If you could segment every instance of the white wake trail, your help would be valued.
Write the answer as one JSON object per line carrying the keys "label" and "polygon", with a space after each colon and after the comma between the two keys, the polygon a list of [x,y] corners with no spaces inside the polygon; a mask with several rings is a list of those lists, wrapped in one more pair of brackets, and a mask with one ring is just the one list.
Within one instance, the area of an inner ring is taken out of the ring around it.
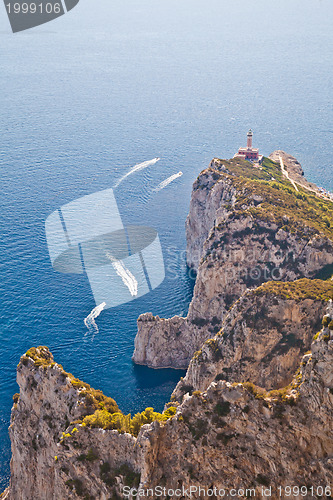
{"label": "white wake trail", "polygon": [[153,191],[157,192],[163,189],[167,186],[172,182],[183,175],[183,174],[181,171],[176,174],[173,175],[166,179],[157,186]]}
{"label": "white wake trail", "polygon": [[118,187],[120,184],[122,182],[128,177],[134,173],[144,169],[157,163],[160,159],[161,158],[154,158],[154,159],[135,165],[132,169],[123,176],[115,183],[114,188]]}
{"label": "white wake trail", "polygon": [[117,275],[121,278],[124,284],[129,290],[132,296],[137,296],[138,292],[138,283],[135,277],[128,268],[127,269],[122,261],[117,259],[107,252],[106,255],[111,262],[113,267],[116,271]]}
{"label": "white wake trail", "polygon": [[99,331],[96,323],[95,320],[100,314],[103,310],[105,308],[106,304],[107,303],[103,302],[102,303],[94,308],[88,316],[84,319],[84,323],[85,325],[88,329],[90,331],[93,329],[95,333],[98,333]]}

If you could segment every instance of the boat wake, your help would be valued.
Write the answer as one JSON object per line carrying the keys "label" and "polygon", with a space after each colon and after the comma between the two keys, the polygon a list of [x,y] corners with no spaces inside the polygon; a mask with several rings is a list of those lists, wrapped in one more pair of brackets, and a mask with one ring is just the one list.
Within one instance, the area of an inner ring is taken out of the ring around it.
{"label": "boat wake", "polygon": [[153,191],[157,192],[165,188],[166,187],[175,180],[183,175],[183,174],[181,171],[173,175],[166,179],[157,186]]}
{"label": "boat wake", "polygon": [[135,277],[128,268],[127,269],[122,261],[117,259],[107,252],[106,255],[111,262],[113,267],[116,271],[117,275],[121,278],[124,284],[129,290],[132,296],[137,296],[138,292],[138,283]]}
{"label": "boat wake", "polygon": [[126,178],[135,173],[155,164],[161,159],[159,158],[154,158],[154,159],[135,165],[131,170],[124,175],[115,183],[114,188],[118,187]]}
{"label": "boat wake", "polygon": [[102,303],[94,308],[88,316],[84,319],[84,323],[86,327],[87,327],[89,332],[91,332],[95,334],[99,332],[99,330],[95,320],[100,314],[103,310],[105,308],[106,304],[107,303],[103,302]]}

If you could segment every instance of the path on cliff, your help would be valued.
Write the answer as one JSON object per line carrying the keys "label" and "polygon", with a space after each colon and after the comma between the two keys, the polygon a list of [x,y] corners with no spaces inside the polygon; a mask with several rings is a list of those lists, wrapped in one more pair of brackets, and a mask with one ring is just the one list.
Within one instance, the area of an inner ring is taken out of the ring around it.
{"label": "path on cliff", "polygon": [[300,191],[299,190],[294,180],[290,178],[290,177],[286,169],[285,168],[283,160],[281,156],[279,155],[280,164],[283,175],[289,180],[295,189],[296,191]]}

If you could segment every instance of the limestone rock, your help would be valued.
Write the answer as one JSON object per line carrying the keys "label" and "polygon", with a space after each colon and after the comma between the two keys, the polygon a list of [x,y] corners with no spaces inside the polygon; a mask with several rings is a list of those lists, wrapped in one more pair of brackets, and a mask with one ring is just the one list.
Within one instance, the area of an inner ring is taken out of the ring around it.
{"label": "limestone rock", "polygon": [[[313,222],[298,218],[297,211],[286,216],[275,184],[265,185],[267,190],[244,178],[247,173],[255,179],[260,176],[270,182],[272,175],[268,172],[273,172],[276,178],[280,175],[279,183],[284,183],[279,165],[271,163],[261,171],[252,167],[247,163],[214,159],[208,168],[201,173],[194,184],[186,228],[188,265],[198,270],[192,301],[186,318],[176,317],[168,319],[143,315],[138,319],[138,331],[135,341],[134,362],[156,368],[165,367],[186,368],[194,354],[206,340],[212,338],[222,327],[225,317],[233,303],[249,288],[257,287],[268,281],[292,281],[302,278],[314,278],[320,270],[333,264],[333,239],[324,230],[315,228]],[[280,215],[274,215],[275,204],[281,203]],[[288,193],[289,197],[297,208],[298,198]],[[293,171],[300,172],[300,167],[295,167]]]}
{"label": "limestone rock", "polygon": [[[129,434],[89,427],[76,423],[68,423],[67,419],[81,413],[80,405],[81,391],[73,386],[70,379],[62,380],[62,370],[55,365],[38,366],[38,360],[21,361],[18,370],[20,397],[13,409],[11,428],[12,452],[10,488],[5,493],[7,500],[49,500],[91,498],[106,500],[110,498],[123,498],[124,486],[144,489],[165,488],[159,498],[178,498],[167,490],[192,487],[193,498],[203,498],[193,489],[198,487],[224,489],[227,499],[231,488],[252,490],[259,497],[262,486],[273,488],[271,498],[279,499],[278,488],[291,485],[326,486],[333,483],[333,379],[332,375],[333,341],[327,339],[325,327],[313,344],[310,351],[301,361],[299,370],[288,387],[278,391],[267,392],[249,383],[231,383],[224,380],[211,382],[205,390],[186,397],[174,417],[162,424],[156,422],[143,426],[137,438]],[[157,498],[153,492],[148,498]],[[306,498],[311,498],[310,491]]]}

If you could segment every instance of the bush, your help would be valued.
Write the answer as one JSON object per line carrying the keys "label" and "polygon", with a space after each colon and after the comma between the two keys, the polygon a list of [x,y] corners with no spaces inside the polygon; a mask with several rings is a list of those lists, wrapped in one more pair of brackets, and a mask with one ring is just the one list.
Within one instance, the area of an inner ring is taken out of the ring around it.
{"label": "bush", "polygon": [[214,409],[215,412],[220,416],[227,416],[230,412],[231,405],[228,401],[225,401],[217,403]]}
{"label": "bush", "polygon": [[15,393],[13,396],[13,402],[16,403],[18,402],[20,395],[19,393]]}
{"label": "bush", "polygon": [[185,384],[180,387],[182,388],[180,388],[183,394],[189,393],[191,396],[193,392],[193,387],[194,386]]}
{"label": "bush", "polygon": [[115,475],[121,475],[123,476],[125,485],[131,487],[138,487],[140,482],[140,477],[141,477],[140,473],[136,473],[128,464],[123,464],[115,471]]}
{"label": "bush", "polygon": [[101,474],[106,474],[110,472],[111,468],[109,463],[108,462],[104,462],[104,463],[100,465],[100,470]]}
{"label": "bush", "polygon": [[270,294],[283,299],[291,299],[298,302],[307,299],[326,301],[333,296],[333,283],[330,281],[325,281],[318,279],[311,279],[303,278],[292,282],[269,281],[260,286],[254,291],[255,295],[261,295]]}
{"label": "bush", "polygon": [[125,432],[130,433],[135,436],[137,436],[140,430],[143,425],[152,423],[154,421],[166,422],[168,419],[173,417],[176,413],[176,407],[171,406],[162,413],[155,412],[153,408],[147,408],[141,413],[136,413],[132,419],[130,414],[125,415],[120,412],[117,412],[112,414],[105,410],[96,410],[93,415],[89,415],[84,418],[83,421],[86,425],[93,428],[114,429],[121,433]]}
{"label": "bush", "polygon": [[208,347],[210,350],[212,354],[212,357],[215,362],[217,362],[222,359],[222,354],[219,347],[219,343],[217,339],[210,339],[206,341],[205,341],[204,345]]}
{"label": "bush", "polygon": [[75,488],[75,490],[78,496],[83,496],[84,492],[82,481],[78,479],[69,479],[71,480],[67,480],[65,484],[72,490]]}
{"label": "bush", "polygon": [[322,324],[324,327],[328,327],[328,326],[330,322],[330,318],[328,316],[324,316],[323,321],[322,319]]}
{"label": "bush", "polygon": [[262,485],[268,487],[270,484],[269,478],[261,474],[259,474],[256,478],[257,482]]}
{"label": "bush", "polygon": [[199,327],[203,327],[207,325],[209,322],[209,320],[202,318],[197,317],[192,320],[192,324],[193,324]]}

